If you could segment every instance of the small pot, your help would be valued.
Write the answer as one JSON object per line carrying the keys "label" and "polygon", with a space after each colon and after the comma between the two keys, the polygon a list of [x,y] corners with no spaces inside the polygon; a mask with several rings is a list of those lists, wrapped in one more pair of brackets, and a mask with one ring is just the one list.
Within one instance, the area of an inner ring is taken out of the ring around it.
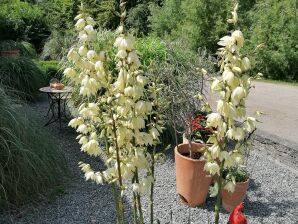
{"label": "small pot", "polygon": [[16,58],[20,56],[20,50],[18,49],[12,49],[8,50],[2,50],[1,52],[1,56],[9,57],[13,57]]}
{"label": "small pot", "polygon": [[232,212],[236,206],[242,202],[243,202],[244,199],[248,188],[249,183],[249,179],[248,179],[244,182],[237,182],[235,187],[235,191],[234,192],[230,192],[224,189],[221,191],[222,201],[222,205],[225,210],[229,212]]}
{"label": "small pot", "polygon": [[[175,157],[176,175],[176,179],[177,191],[181,198],[184,203],[191,207],[196,207],[196,206],[204,204],[208,195],[208,192],[212,177],[206,173],[204,170],[205,161],[193,159],[182,155],[189,152],[189,147],[188,143],[186,144],[182,144],[178,145],[175,149]],[[204,153],[203,152],[205,148],[205,145],[197,143],[192,143],[192,151]]]}

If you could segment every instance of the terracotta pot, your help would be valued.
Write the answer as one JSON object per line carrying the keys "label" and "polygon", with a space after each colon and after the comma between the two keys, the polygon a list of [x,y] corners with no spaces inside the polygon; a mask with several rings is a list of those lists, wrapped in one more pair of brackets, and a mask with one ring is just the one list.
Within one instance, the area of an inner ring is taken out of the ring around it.
{"label": "terracotta pot", "polygon": [[[184,203],[191,207],[195,207],[204,203],[205,203],[208,193],[209,188],[211,181],[211,176],[207,174],[204,170],[205,161],[192,159],[188,157],[181,155],[189,152],[188,144],[180,144],[175,149],[175,157],[176,175],[176,179],[177,191]],[[203,152],[204,148],[203,144],[196,143],[192,143],[192,147],[193,151]]]}
{"label": "terracotta pot", "polygon": [[236,206],[242,202],[244,200],[246,192],[248,188],[249,182],[249,178],[247,181],[243,182],[237,182],[235,187],[235,191],[233,192],[228,192],[228,191],[224,189],[221,191],[222,201],[222,205],[225,210],[229,212],[232,212]]}
{"label": "terracotta pot", "polygon": [[9,57],[13,57],[16,58],[20,56],[20,50],[18,49],[12,49],[8,50],[2,50],[1,52],[1,56]]}

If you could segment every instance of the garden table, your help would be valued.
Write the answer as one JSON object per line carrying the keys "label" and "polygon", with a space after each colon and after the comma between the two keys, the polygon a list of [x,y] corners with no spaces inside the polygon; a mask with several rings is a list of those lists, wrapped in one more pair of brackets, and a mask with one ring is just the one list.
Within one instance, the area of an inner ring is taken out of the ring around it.
{"label": "garden table", "polygon": [[[44,126],[46,126],[53,123],[58,121],[60,129],[61,129],[62,116],[63,116],[67,119],[66,111],[65,109],[67,100],[70,98],[70,94],[72,93],[72,87],[68,86],[66,86],[61,90],[57,90],[52,88],[48,86],[49,87],[43,87],[38,90],[41,92],[46,93],[48,97],[49,107],[48,111],[46,115],[47,116],[49,115],[50,111],[52,112],[52,116],[49,120]],[[55,114],[55,107],[57,104],[57,117]],[[63,112],[61,109],[61,105],[63,102]]]}

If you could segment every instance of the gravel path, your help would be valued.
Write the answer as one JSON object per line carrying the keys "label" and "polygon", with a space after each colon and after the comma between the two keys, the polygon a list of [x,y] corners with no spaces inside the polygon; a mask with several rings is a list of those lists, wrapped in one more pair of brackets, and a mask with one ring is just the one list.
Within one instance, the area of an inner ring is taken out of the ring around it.
{"label": "gravel path", "polygon": [[[60,133],[57,125],[53,124],[46,128],[58,139],[67,159],[72,174],[72,178],[64,194],[49,202],[43,201],[22,209],[21,212],[0,214],[0,223],[56,224],[83,224],[87,223],[110,224],[116,223],[115,216],[115,211],[110,186],[100,186],[84,181],[83,176],[77,164],[80,161],[86,161],[93,164],[97,164],[98,168],[104,167],[102,161],[93,159],[81,153],[75,139],[76,133],[71,129],[65,126]],[[278,163],[275,157],[267,153],[266,149],[268,144],[270,149],[285,151],[282,145],[275,144],[271,144],[269,140],[264,141],[254,137],[253,144],[256,150],[251,153],[248,162],[248,166],[251,177],[250,185],[245,202],[245,212],[248,217],[249,223],[254,224],[262,223],[283,224],[298,224],[298,177],[296,160],[291,160],[292,162],[283,163],[282,156],[278,157]],[[155,214],[162,224],[170,223],[170,217],[172,212],[173,224],[187,224],[190,216],[191,223],[200,224],[204,224],[208,223],[208,217],[212,223],[213,217],[213,211],[214,199],[208,198],[206,204],[200,208],[189,208],[180,203],[176,193],[173,153],[169,152],[165,163],[157,165],[156,169],[155,208]],[[32,106],[41,120],[45,121],[43,117],[47,109],[47,102],[41,102]],[[220,223],[226,224],[229,215],[221,210]],[[132,209],[129,207],[126,208],[128,223],[132,223]],[[146,209],[144,209],[146,220],[148,224],[148,214]],[[149,202],[144,198],[144,208]],[[128,195],[125,200],[131,201],[131,197]]]}

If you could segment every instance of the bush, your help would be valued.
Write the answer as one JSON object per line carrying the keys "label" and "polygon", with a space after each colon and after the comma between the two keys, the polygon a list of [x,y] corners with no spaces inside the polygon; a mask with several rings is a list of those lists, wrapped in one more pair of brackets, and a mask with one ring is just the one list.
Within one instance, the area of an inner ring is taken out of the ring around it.
{"label": "bush", "polygon": [[201,90],[203,91],[204,78],[200,72],[202,68],[203,68],[210,72],[210,75],[214,75],[214,59],[208,55],[207,50],[201,49],[197,52],[191,50],[186,47],[185,42],[177,40],[168,42],[154,36],[150,36],[143,38],[139,38],[137,45],[137,50],[142,56],[143,69],[146,70],[148,75],[162,83],[164,87],[161,94],[161,98],[163,99],[165,106],[164,114],[166,114],[167,128],[162,136],[163,143],[174,143],[175,132],[173,129],[173,122],[179,130],[183,129],[185,124],[185,119],[190,112],[192,113],[200,108],[200,102],[194,97]]}
{"label": "bush", "polygon": [[63,75],[62,71],[59,68],[59,62],[57,61],[37,61],[41,68],[44,72],[46,79],[47,83],[49,83],[49,81],[53,78],[57,78],[55,79],[61,80]]}
{"label": "bush", "polygon": [[249,28],[248,45],[248,50],[253,51],[256,46],[262,43],[266,46],[256,51],[256,67],[261,70],[265,77],[284,80],[298,80],[298,51],[297,38],[298,34],[297,23],[296,0],[281,1],[273,0],[267,0],[265,1],[260,1],[256,4],[254,9],[249,12],[249,20],[251,24],[251,28]]}
{"label": "bush", "polygon": [[166,61],[167,55],[167,47],[164,41],[157,37],[152,36],[148,36],[146,37],[137,39],[137,44],[136,46],[138,51],[141,56],[141,64],[147,67],[153,62],[159,63],[163,63]]}
{"label": "bush", "polygon": [[50,33],[42,12],[38,7],[29,3],[16,0],[12,3],[1,3],[0,12],[0,40],[24,40],[29,42],[33,44],[38,51],[40,51],[42,47],[44,40],[48,37]]}
{"label": "bush", "polygon": [[0,207],[4,207],[12,205],[18,206],[35,198],[41,194],[46,195],[51,194],[51,189],[62,184],[67,172],[64,159],[62,155],[61,149],[54,144],[55,140],[36,123],[34,118],[28,115],[33,112],[28,110],[17,102],[11,100],[5,93],[2,87],[0,87]]}
{"label": "bush", "polygon": [[217,46],[217,41],[221,36],[227,32],[227,27],[226,23],[227,17],[230,12],[231,6],[230,1],[215,0],[211,1],[199,0],[165,0],[164,5],[160,7],[153,4],[150,8],[152,14],[149,18],[153,32],[160,36],[169,35],[175,40],[180,39],[186,43],[187,47],[196,51],[199,48],[207,48],[210,52],[215,53]]}
{"label": "bush", "polygon": [[10,57],[0,57],[0,84],[4,85],[17,91],[22,98],[33,99],[39,88],[45,85],[45,79],[43,71],[34,63],[34,61],[29,58],[25,57],[14,58]]}

